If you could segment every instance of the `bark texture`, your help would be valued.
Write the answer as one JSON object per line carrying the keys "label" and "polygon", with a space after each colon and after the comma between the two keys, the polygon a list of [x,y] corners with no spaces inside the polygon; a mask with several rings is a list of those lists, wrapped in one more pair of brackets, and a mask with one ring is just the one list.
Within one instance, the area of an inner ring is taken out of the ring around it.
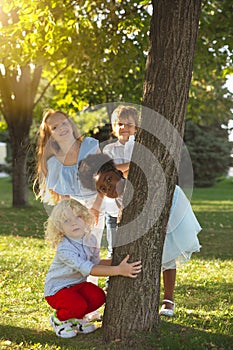
{"label": "bark texture", "polygon": [[[137,156],[137,164],[141,164],[143,169],[135,164],[130,165],[129,179],[134,189],[134,193],[131,203],[124,209],[121,222],[117,234],[118,246],[114,248],[113,265],[118,264],[129,252],[131,260],[142,260],[143,270],[136,280],[122,277],[110,278],[108,293],[103,323],[104,333],[104,340],[108,342],[117,339],[123,340],[136,346],[134,342],[136,332],[157,330],[159,323],[158,311],[160,295],[160,274],[162,251],[173,193],[177,177],[177,169],[185,121],[185,114],[190,83],[192,74],[193,60],[197,35],[201,4],[201,0],[154,0],[150,32],[150,45],[146,68],[143,98],[142,119],[141,128],[135,137],[138,142],[134,149],[132,161]],[[130,196],[130,190],[127,185],[124,201]],[[141,152],[142,144],[147,152]],[[159,217],[160,209],[164,209]],[[120,242],[127,242],[121,246]],[[153,219],[158,216],[158,220]],[[140,220],[136,219],[140,216]]]}

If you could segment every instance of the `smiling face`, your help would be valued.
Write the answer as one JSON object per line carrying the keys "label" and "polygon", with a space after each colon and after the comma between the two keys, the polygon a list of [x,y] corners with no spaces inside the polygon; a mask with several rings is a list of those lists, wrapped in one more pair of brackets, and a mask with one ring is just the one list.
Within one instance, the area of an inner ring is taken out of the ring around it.
{"label": "smiling face", "polygon": [[58,112],[58,113],[53,114],[47,118],[46,122],[51,134],[51,135],[54,139],[56,141],[59,143],[68,138],[73,137],[73,131],[72,126],[68,119],[63,114]]}
{"label": "smiling face", "polygon": [[114,123],[113,128],[114,134],[122,144],[124,144],[128,141],[129,137],[130,136],[135,134],[136,132],[136,128],[134,119],[130,116],[128,117],[124,117],[120,116],[116,122]]}
{"label": "smiling face", "polygon": [[96,188],[97,191],[110,198],[116,198],[120,196],[123,192],[124,190],[125,180],[122,176],[121,172],[117,170],[112,170],[98,174],[95,178]]}
{"label": "smiling face", "polygon": [[77,239],[82,238],[85,234],[86,225],[81,215],[79,215],[75,214],[74,209],[70,208],[66,208],[63,214],[64,214],[64,218],[62,223],[61,224],[61,229],[63,233],[67,236],[71,238]]}

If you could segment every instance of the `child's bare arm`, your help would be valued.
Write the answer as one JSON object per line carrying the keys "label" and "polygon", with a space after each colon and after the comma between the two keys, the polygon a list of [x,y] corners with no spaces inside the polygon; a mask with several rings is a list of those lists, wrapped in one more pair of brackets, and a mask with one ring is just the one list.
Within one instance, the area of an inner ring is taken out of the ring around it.
{"label": "child's bare arm", "polygon": [[90,210],[92,214],[95,218],[95,222],[96,226],[98,224],[99,216],[100,209],[102,204],[103,200],[104,197],[100,194],[98,193],[91,209]]}
{"label": "child's bare arm", "polygon": [[128,172],[130,164],[128,161],[127,163],[119,164],[115,164],[116,168],[124,173],[127,172]]}
{"label": "child's bare arm", "polygon": [[101,259],[98,265],[102,265],[111,266],[112,260],[113,259]]}
{"label": "child's bare arm", "polygon": [[94,265],[91,270],[91,275],[96,276],[115,276],[119,275],[127,277],[136,278],[139,273],[140,273],[142,268],[141,261],[131,262],[133,263],[128,263],[129,258],[128,254],[122,261],[119,265],[115,266],[101,265],[102,264],[96,265]]}

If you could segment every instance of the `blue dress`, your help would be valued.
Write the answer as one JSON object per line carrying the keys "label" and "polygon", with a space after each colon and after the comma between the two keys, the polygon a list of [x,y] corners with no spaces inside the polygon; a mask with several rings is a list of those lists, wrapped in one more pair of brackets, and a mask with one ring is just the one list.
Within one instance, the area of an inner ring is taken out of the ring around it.
{"label": "blue dress", "polygon": [[57,193],[61,195],[68,195],[80,201],[87,200],[87,199],[96,197],[97,191],[92,191],[83,187],[78,177],[78,165],[80,161],[90,154],[96,154],[99,148],[99,141],[91,137],[87,137],[83,139],[81,144],[79,153],[77,163],[73,165],[64,165],[54,156],[48,159],[47,164],[47,168],[48,170],[46,179],[47,195],[48,198],[44,198],[44,202],[50,203],[49,189]]}
{"label": "blue dress", "polygon": [[[78,158],[76,164],[67,166],[63,164],[54,156],[48,159],[47,164],[47,168],[48,170],[46,180],[46,188],[45,195],[42,202],[49,204],[49,206],[45,206],[48,214],[49,214],[52,208],[51,205],[54,205],[53,197],[49,191],[50,190],[54,191],[60,195],[69,196],[77,200],[86,207],[90,209],[92,207],[97,195],[97,191],[92,191],[83,187],[78,177],[78,166],[80,161],[90,154],[96,154],[99,150],[99,141],[91,137],[87,137],[82,140],[80,147]],[[96,237],[97,241],[97,246],[100,246],[104,224],[104,217],[103,213],[100,213],[98,223],[91,230],[92,234]]]}
{"label": "blue dress", "polygon": [[189,260],[193,252],[197,252],[200,251],[201,246],[197,237],[198,233],[201,231],[201,227],[193,211],[190,203],[186,196],[180,187],[176,186],[174,192],[170,214],[165,239],[163,250],[162,261],[162,269],[165,270],[178,267]]}

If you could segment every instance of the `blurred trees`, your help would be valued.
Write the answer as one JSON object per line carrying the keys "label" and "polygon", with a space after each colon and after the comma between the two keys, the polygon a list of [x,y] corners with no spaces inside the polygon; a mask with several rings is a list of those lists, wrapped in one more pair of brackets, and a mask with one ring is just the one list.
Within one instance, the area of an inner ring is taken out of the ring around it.
{"label": "blurred trees", "polygon": [[[26,164],[29,141],[29,133],[32,122],[33,112],[35,106],[43,96],[51,82],[59,73],[67,67],[68,58],[63,59],[67,54],[71,41],[69,33],[71,29],[75,24],[73,11],[66,13],[71,22],[67,23],[65,27],[61,25],[60,17],[55,15],[57,8],[63,9],[66,4],[62,2],[29,2],[14,0],[16,1],[2,1],[0,10],[1,30],[0,40],[1,50],[0,91],[1,99],[0,110],[6,121],[8,126],[11,148],[13,171],[13,206],[26,206],[28,201],[27,194],[27,173]],[[45,75],[47,82],[40,92],[40,84]]]}
{"label": "blurred trees", "polygon": [[[89,2],[62,1],[58,0],[50,1],[43,0],[39,2],[22,1],[16,0],[12,1],[4,0],[0,9],[1,33],[0,38],[1,50],[0,91],[1,99],[0,110],[8,125],[12,152],[13,166],[13,206],[27,206],[27,182],[26,161],[29,142],[29,133],[35,108],[41,101],[49,89],[54,102],[49,106],[59,108],[64,108],[73,114],[89,103],[96,102],[95,95],[105,101],[112,97],[112,82],[108,85],[113,75],[124,76],[135,56],[138,56],[138,64],[142,65],[138,49],[132,56],[133,38],[136,34],[130,37],[130,31],[135,31],[129,27],[123,41],[124,24],[117,32],[117,17],[121,18],[120,12],[112,11],[113,4],[109,2],[97,2],[93,4]],[[128,65],[117,59],[118,52],[129,57]],[[133,11],[132,17],[138,11]],[[122,52],[121,47],[126,47]],[[130,4],[126,2],[128,9]],[[74,83],[78,88],[74,89]],[[130,90],[130,86],[124,90]]]}
{"label": "blurred trees", "polygon": [[196,186],[209,186],[213,185],[218,177],[226,174],[230,164],[230,155],[232,147],[228,140],[228,131],[226,130],[229,120],[233,119],[232,112],[232,98],[233,94],[229,92],[225,85],[227,75],[233,73],[232,55],[233,51],[232,43],[233,39],[233,6],[232,2],[227,0],[219,1],[204,1],[201,15],[199,32],[195,57],[193,75],[187,112],[187,120],[184,140],[189,151],[192,161],[194,173],[194,182]]}
{"label": "blurred trees", "polygon": [[[26,0],[2,0],[0,8],[0,110],[8,125],[11,142],[13,160],[13,206],[27,206],[27,185],[26,160],[29,141],[29,133],[33,118],[40,116],[44,108],[53,107],[62,109],[74,116],[85,107],[108,102],[118,101],[140,104],[142,100],[142,91],[146,59],[148,48],[148,31],[151,18],[148,1],[116,1],[100,0],[92,1],[44,0],[33,2]],[[224,87],[227,74],[232,73],[232,26],[233,14],[231,2],[212,0],[203,2],[194,68],[186,117],[201,125],[225,125],[232,116],[231,107],[232,97]],[[89,114],[90,126],[96,126],[96,119],[91,123]]]}
{"label": "blurred trees", "polygon": [[[231,165],[231,160],[232,144],[228,140],[228,133],[226,129],[207,125],[198,125],[189,119],[186,123],[184,141],[189,151],[192,161],[194,176],[194,185],[197,187],[205,187],[214,185],[217,179],[222,176],[227,175],[228,170]],[[181,172],[182,170],[182,161],[181,163]]]}

